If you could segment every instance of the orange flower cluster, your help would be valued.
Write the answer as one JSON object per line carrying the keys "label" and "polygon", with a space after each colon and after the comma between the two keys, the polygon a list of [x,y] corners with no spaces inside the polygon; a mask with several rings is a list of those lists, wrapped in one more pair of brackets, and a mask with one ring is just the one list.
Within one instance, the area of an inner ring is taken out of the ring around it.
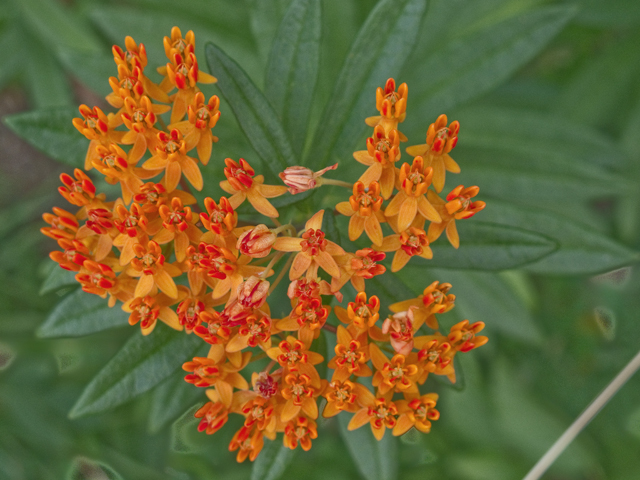
{"label": "orange flower cluster", "polygon": [[[400,158],[399,142],[407,139],[397,128],[406,115],[408,89],[405,83],[396,90],[393,79],[377,91],[376,105],[381,115],[366,120],[375,129],[364,150],[353,155],[368,168],[354,185],[322,177],[337,164],[317,172],[296,165],[279,174],[286,186],[267,185],[245,159],[218,161],[221,188],[231,196],[204,200],[204,211],[199,212],[188,186],[202,191],[204,184],[199,165],[208,165],[216,138],[211,131],[220,117],[218,96],[206,101],[197,84],[216,82],[214,77],[198,70],[193,31],[183,36],[176,26],[163,41],[168,63],[157,70],[164,78],[158,85],[145,76],[146,48],[127,36],[124,48],[112,47],[118,75],[109,79],[113,91],[106,99],[118,111],[109,113],[82,105],[74,125],[90,141],[84,169],[95,168],[110,184],[120,183],[122,196],[113,202],[97,191],[92,179],[80,169],[61,175],[60,195],[79,209],[73,214],[57,207],[43,216],[48,225],[41,232],[57,240],[60,249],[50,255],[63,268],[74,271],[84,291],[109,298],[110,307],[120,300],[132,326],[139,323],[144,336],[152,332],[158,319],[175,329],[199,336],[210,347],[206,357],[196,357],[183,364],[187,382],[205,389],[209,400],[196,414],[200,430],[212,435],[225,425],[231,413],[245,418],[228,447],[240,461],[256,459],[266,438],[272,440],[281,432],[285,447],[308,450],[317,435],[317,416],[332,417],[344,411],[352,413],[350,430],[369,423],[376,438],[381,439],[387,429],[399,436],[413,427],[426,433],[438,416],[436,394],[419,392],[430,373],[454,379],[453,356],[485,344],[488,338],[477,335],[485,324],[463,321],[441,335],[436,316],[454,308],[455,296],[448,293],[452,285],[433,282],[419,297],[390,305],[391,315],[381,319],[379,298],[365,293],[366,280],[385,273],[385,252],[396,251],[391,270],[398,271],[415,255],[431,258],[430,244],[444,231],[457,248],[456,220],[467,218],[483,208],[485,203],[472,200],[479,188],[458,186],[442,201],[438,196],[446,171],[460,170],[448,154],[456,144],[459,125],[442,116],[428,129],[427,144],[407,149],[417,155],[411,165],[394,166]],[[349,238],[356,241],[364,231],[374,245],[349,253],[327,236],[323,226],[325,211],[320,210],[302,223],[281,225],[276,219],[280,213],[269,200],[288,192],[294,194],[324,185],[347,185],[354,194],[335,208],[349,217]],[[283,318],[272,318],[269,302],[271,293],[288,272],[290,313]],[[336,334],[335,356],[328,360],[316,349],[322,329]],[[268,224],[240,224],[236,210],[245,200]],[[345,308],[329,304],[343,301],[343,288],[349,281],[358,294]],[[330,380],[322,378],[316,367],[325,362],[333,372]],[[381,226],[386,222],[395,233],[385,237]],[[327,321],[332,312],[342,324],[336,327]],[[373,391],[360,381],[371,376]],[[186,274],[186,287],[173,279]],[[253,372],[250,377],[244,372],[249,363]],[[160,116],[169,117],[168,128]],[[274,281],[267,280],[279,269]]]}

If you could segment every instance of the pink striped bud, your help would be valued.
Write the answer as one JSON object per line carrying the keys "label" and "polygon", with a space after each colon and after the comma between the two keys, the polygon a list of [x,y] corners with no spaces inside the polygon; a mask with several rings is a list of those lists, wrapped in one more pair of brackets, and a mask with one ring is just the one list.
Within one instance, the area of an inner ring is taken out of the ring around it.
{"label": "pink striped bud", "polygon": [[272,247],[276,240],[276,234],[272,232],[269,228],[262,224],[261,224],[243,233],[238,239],[236,247],[241,254],[254,258],[262,258],[266,256],[270,253]]}
{"label": "pink striped bud", "polygon": [[279,176],[282,180],[289,188],[289,192],[293,195],[307,191],[316,187],[318,183],[316,180],[329,170],[334,170],[338,167],[338,163],[316,172],[314,172],[306,167],[296,166],[286,168],[285,171],[280,173]]}
{"label": "pink striped bud", "polygon": [[238,303],[244,307],[256,309],[260,308],[265,302],[268,295],[270,284],[267,280],[263,280],[256,276],[252,276],[238,286]]}

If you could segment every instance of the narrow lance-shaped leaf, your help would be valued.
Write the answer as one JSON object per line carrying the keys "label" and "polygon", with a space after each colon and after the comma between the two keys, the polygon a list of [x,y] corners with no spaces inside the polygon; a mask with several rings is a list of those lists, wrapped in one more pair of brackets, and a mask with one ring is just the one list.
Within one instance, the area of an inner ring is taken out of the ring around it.
{"label": "narrow lance-shaped leaf", "polygon": [[77,108],[65,107],[48,108],[24,113],[20,113],[5,117],[4,121],[12,131],[35,147],[56,160],[74,167],[81,167],[84,162],[89,142],[72,124],[72,119],[79,116]]}
{"label": "narrow lance-shaped leaf", "polygon": [[491,208],[487,207],[482,213],[484,221],[505,225],[509,225],[539,233],[556,241],[559,245],[558,249],[541,259],[525,266],[527,270],[539,273],[578,274],[594,274],[612,270],[639,260],[640,254],[571,218],[538,209],[513,205],[497,201],[491,201]]}
{"label": "narrow lance-shaped leaf", "polygon": [[368,480],[395,480],[398,471],[397,454],[397,440],[388,430],[380,442],[375,439],[368,424],[349,432],[347,426],[350,420],[350,416],[344,413],[338,416],[339,431],[356,466],[364,478]]}
{"label": "narrow lance-shaped leaf", "polygon": [[[69,271],[59,267],[58,265],[52,262],[50,273],[47,276],[42,284],[39,294],[41,295],[68,287],[79,285],[75,279],[75,272]],[[102,303],[105,303],[104,299]]]}
{"label": "narrow lance-shaped leaf", "polygon": [[264,446],[259,455],[254,462],[251,475],[251,480],[276,480],[281,478],[286,469],[292,461],[298,450],[292,450],[282,444],[282,442],[277,439],[273,441],[266,441]]}
{"label": "narrow lance-shaped leaf", "polygon": [[107,410],[116,407],[149,390],[171,375],[176,374],[183,362],[190,360],[201,345],[201,339],[194,335],[186,335],[182,332],[176,332],[163,325],[158,325],[152,334],[145,337],[138,331],[128,340],[122,348],[93,379],[86,388],[68,415],[71,419]]}
{"label": "narrow lance-shaped leaf", "polygon": [[[460,249],[454,249],[447,241],[445,233],[432,244],[433,259],[427,260],[417,258],[409,264],[421,265],[432,267],[456,269],[488,270],[493,271],[520,267],[545,257],[557,249],[558,245],[553,239],[531,230],[483,222],[475,218],[455,222],[460,238]],[[480,215],[484,215],[484,210]]]}
{"label": "narrow lance-shaped leaf", "polygon": [[64,298],[52,311],[38,331],[38,336],[44,338],[75,337],[86,335],[112,328],[128,325],[127,314],[117,306],[109,308],[106,300],[96,295],[90,294],[78,289]]}
{"label": "narrow lance-shaped leaf", "polygon": [[575,13],[576,9],[571,6],[540,7],[533,11],[506,20],[497,25],[490,25],[480,31],[454,41],[436,50],[418,65],[412,65],[412,71],[408,72],[408,76],[417,80],[410,83],[417,86],[410,92],[414,95],[411,103],[419,106],[415,109],[427,113],[434,118],[442,112],[500,84],[535,55],[562,29]]}
{"label": "narrow lance-shaped leaf", "polygon": [[319,0],[294,0],[287,11],[278,30],[270,55],[265,78],[265,94],[282,120],[283,127],[288,134],[295,153],[299,156],[304,146],[312,101],[318,73],[321,27],[321,6]]}
{"label": "narrow lance-shaped leaf", "polygon": [[264,96],[240,66],[215,45],[209,42],[205,48],[209,69],[218,79],[217,85],[230,105],[242,129],[250,142],[267,167],[276,175],[287,167],[296,164],[291,146],[283,128],[274,110]]}
{"label": "narrow lance-shaped leaf", "polygon": [[337,159],[348,159],[359,144],[368,128],[362,118],[375,114],[375,88],[383,86],[387,78],[397,75],[414,45],[427,4],[426,0],[381,0],[367,18],[351,48],[322,117],[306,162],[316,168],[320,168]]}

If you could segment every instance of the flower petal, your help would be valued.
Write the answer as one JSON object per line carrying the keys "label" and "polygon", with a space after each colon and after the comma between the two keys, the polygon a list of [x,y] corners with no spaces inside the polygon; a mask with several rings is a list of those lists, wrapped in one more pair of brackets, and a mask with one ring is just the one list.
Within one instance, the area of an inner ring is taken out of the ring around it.
{"label": "flower petal", "polygon": [[273,249],[283,252],[290,252],[301,251],[301,239],[296,237],[278,237],[273,245]]}
{"label": "flower petal", "polygon": [[201,191],[203,187],[203,178],[200,170],[196,162],[193,158],[187,156],[182,159],[181,165],[183,173],[187,179],[196,190]]}
{"label": "flower petal", "polygon": [[404,231],[410,226],[414,219],[418,210],[418,202],[415,196],[408,196],[401,206],[399,210],[398,219],[398,227],[397,227],[399,231]]}
{"label": "flower petal", "polygon": [[411,257],[401,249],[395,253],[392,263],[392,272],[396,272],[400,270],[407,264]]}
{"label": "flower petal", "polygon": [[305,230],[312,229],[317,230],[322,228],[322,224],[324,212],[324,210],[320,210],[315,214],[306,222],[305,226]]}
{"label": "flower petal", "polygon": [[451,220],[448,224],[446,228],[446,234],[449,241],[454,248],[459,248],[459,237],[456,226],[455,220]]}
{"label": "flower petal", "polygon": [[364,230],[365,218],[358,214],[351,216],[349,223],[348,229],[349,239],[353,241],[357,240],[362,234]]}
{"label": "flower petal", "polygon": [[418,209],[421,215],[432,222],[439,223],[443,220],[437,211],[429,201],[422,195],[418,200]]}
{"label": "flower petal", "polygon": [[382,244],[383,240],[383,235],[382,231],[381,226],[377,218],[373,214],[365,219],[364,226],[367,235],[370,239],[376,246]]}
{"label": "flower petal", "polygon": [[254,187],[247,190],[246,194],[249,201],[256,211],[266,216],[271,218],[275,218],[279,216],[277,209],[263,196]]}
{"label": "flower petal", "polygon": [[161,291],[170,297],[174,299],[178,297],[178,292],[177,287],[174,281],[169,274],[163,267],[156,272],[154,276],[156,284]]}
{"label": "flower petal", "polygon": [[340,270],[337,264],[333,258],[327,251],[322,251],[314,257],[314,259],[318,265],[330,275],[335,278],[340,278]]}

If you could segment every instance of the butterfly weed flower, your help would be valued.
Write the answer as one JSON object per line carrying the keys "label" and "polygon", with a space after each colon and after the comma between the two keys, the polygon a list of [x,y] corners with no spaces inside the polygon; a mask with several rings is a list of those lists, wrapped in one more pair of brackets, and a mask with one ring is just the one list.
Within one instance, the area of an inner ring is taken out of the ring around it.
{"label": "butterfly weed flower", "polygon": [[[279,175],[284,185],[271,185],[246,159],[219,158],[215,145],[219,140],[213,132],[221,117],[219,97],[205,97],[198,84],[216,82],[214,76],[200,70],[195,51],[195,34],[174,27],[162,43],[168,62],[157,69],[163,79],[155,84],[148,75],[147,48],[130,37],[112,50],[116,74],[108,80],[112,91],[106,98],[114,113],[82,105],[73,125],[89,140],[84,168],[120,187],[121,197],[109,200],[82,169],[61,176],[60,195],[72,206],[70,211],[57,207],[44,215],[43,233],[58,243],[50,258],[74,274],[85,292],[106,298],[111,308],[119,301],[131,324],[150,336],[160,321],[184,335],[194,335],[208,347],[207,355],[184,359],[185,381],[203,389],[208,400],[196,413],[199,431],[215,435],[234,414],[243,418],[228,447],[238,461],[255,460],[266,442],[280,438],[286,448],[309,450],[319,434],[317,417],[350,416],[349,431],[368,424],[378,441],[388,432],[398,437],[412,428],[427,434],[440,415],[437,408],[438,395],[424,387],[431,374],[455,381],[454,357],[486,344],[482,322],[463,321],[441,333],[438,316],[456,307],[452,284],[434,281],[419,296],[384,305],[373,292],[383,276],[403,269],[414,257],[433,258],[430,246],[444,231],[454,248],[461,244],[455,223],[484,209],[477,186],[455,188],[441,199],[446,171],[456,173],[461,169],[449,154],[456,145],[460,126],[441,115],[427,130],[426,143],[405,149],[410,158],[401,163],[401,143],[408,139],[399,129],[410,107],[407,84],[390,79],[374,93],[377,115],[364,120],[372,130],[364,148],[351,156],[365,168],[355,179],[330,179],[339,163],[316,171],[305,166],[289,166]],[[270,199],[328,187],[343,195],[335,207],[316,203],[305,219],[297,212],[291,224],[277,221],[282,212]],[[205,198],[201,209],[190,191],[208,188],[201,170],[208,167],[227,196]],[[355,252],[342,246],[334,234],[339,215],[348,217],[347,237],[359,245]],[[329,357],[317,347],[321,331],[336,335],[336,346]],[[284,316],[272,314],[272,306],[283,301],[291,304]],[[275,299],[276,287],[285,281],[285,298]],[[240,219],[238,208],[251,213]]]}

